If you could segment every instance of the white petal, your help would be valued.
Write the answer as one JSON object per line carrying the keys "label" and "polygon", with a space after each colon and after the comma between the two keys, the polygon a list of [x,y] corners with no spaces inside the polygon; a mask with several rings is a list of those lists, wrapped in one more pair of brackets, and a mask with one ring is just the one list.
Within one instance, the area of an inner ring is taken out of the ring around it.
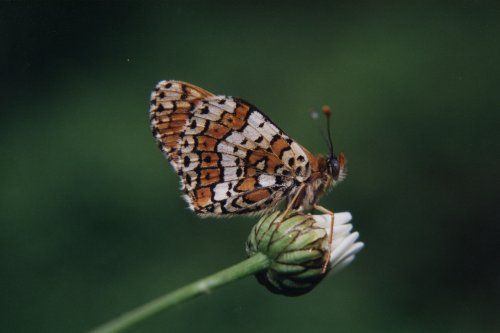
{"label": "white petal", "polygon": [[334,237],[339,237],[340,235],[344,235],[349,233],[352,229],[353,228],[352,224],[348,224],[338,225],[335,224],[333,229]]}
{"label": "white petal", "polygon": [[355,258],[354,254],[353,256],[350,256],[345,259],[337,264],[334,268],[332,272],[334,274],[339,271],[348,266]]}
{"label": "white petal", "polygon": [[339,212],[341,213],[336,213],[334,214],[335,220],[335,225],[339,225],[347,223],[351,221],[352,220],[352,216],[350,212]]}
{"label": "white petal", "polygon": [[347,256],[354,255],[356,254],[364,248],[364,243],[362,242],[357,242],[353,244],[353,245],[349,250],[346,255]]}
{"label": "white petal", "polygon": [[331,227],[330,226],[331,220],[330,215],[326,214],[324,215],[312,215],[313,219],[315,220],[317,225],[321,227],[326,229]]}
{"label": "white petal", "polygon": [[[334,225],[334,229],[335,231],[335,226],[338,226],[346,224],[352,220],[352,216],[351,213],[347,212],[342,212],[338,213],[333,214],[335,218]],[[312,216],[318,225],[324,228],[330,228],[331,218],[332,217],[328,214],[324,214],[320,215],[312,215]]]}
{"label": "white petal", "polygon": [[354,243],[359,236],[359,233],[355,232],[347,237],[343,239],[343,240],[337,247],[333,248],[332,249],[330,260],[332,267],[337,264],[340,260],[342,260],[347,252]]}
{"label": "white petal", "polygon": [[[331,269],[335,272],[346,266],[354,260],[356,254],[364,247],[364,243],[360,242],[356,242],[359,237],[359,232],[352,232],[353,226],[350,222],[352,219],[352,215],[348,212],[334,213],[335,222],[334,221],[332,246],[330,260]],[[330,214],[324,214],[322,215],[312,215],[315,221],[317,226],[325,229],[328,234],[330,234],[331,218]]]}
{"label": "white petal", "polygon": [[364,246],[364,244],[360,242],[356,242],[358,243],[351,244],[353,245],[345,252],[340,256],[336,263],[336,265],[341,263],[343,261],[348,257],[352,256],[359,252]]}

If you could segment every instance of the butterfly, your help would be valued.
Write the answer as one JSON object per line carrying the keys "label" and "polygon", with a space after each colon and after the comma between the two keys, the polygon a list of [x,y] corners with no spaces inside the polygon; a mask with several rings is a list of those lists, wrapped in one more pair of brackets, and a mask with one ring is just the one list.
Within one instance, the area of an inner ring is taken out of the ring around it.
{"label": "butterfly", "polygon": [[[329,156],[314,155],[288,136],[255,106],[240,98],[214,94],[189,83],[172,80],[159,82],[151,94],[150,105],[150,119],[152,132],[159,147],[181,179],[181,187],[184,197],[192,211],[201,216],[223,216],[264,213],[276,210],[284,203],[289,209],[306,209],[315,208],[324,212],[333,213],[317,204],[318,199],[345,176],[345,160],[343,152],[336,156],[333,150],[328,121]],[[329,117],[330,109],[325,106],[323,112]]]}

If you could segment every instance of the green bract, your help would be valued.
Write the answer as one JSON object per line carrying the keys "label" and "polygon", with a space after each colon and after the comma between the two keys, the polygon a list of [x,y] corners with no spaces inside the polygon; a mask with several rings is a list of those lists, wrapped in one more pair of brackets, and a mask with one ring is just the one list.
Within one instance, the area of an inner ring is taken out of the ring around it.
{"label": "green bract", "polygon": [[279,211],[270,215],[262,217],[258,223],[254,226],[247,241],[247,254],[251,257],[258,253],[264,254],[272,261],[269,268],[256,274],[257,280],[272,292],[289,296],[297,296],[309,292],[323,279],[327,272],[323,272],[324,263],[328,258],[328,235],[324,227],[318,226],[312,216],[296,212],[290,214],[281,222],[282,218]]}

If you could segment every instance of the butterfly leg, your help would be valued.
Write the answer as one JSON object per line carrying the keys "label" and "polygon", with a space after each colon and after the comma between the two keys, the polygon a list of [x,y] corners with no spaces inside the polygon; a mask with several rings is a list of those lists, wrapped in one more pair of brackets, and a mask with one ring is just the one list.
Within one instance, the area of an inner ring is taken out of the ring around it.
{"label": "butterfly leg", "polygon": [[314,205],[314,209],[315,209],[323,213],[330,215],[331,217],[330,231],[329,240],[328,245],[329,243],[328,257],[323,266],[322,272],[324,273],[325,272],[329,262],[330,262],[331,253],[332,249],[333,236],[334,218],[334,213],[331,211],[319,205]]}
{"label": "butterfly leg", "polygon": [[288,203],[287,207],[284,212],[281,216],[281,219],[279,223],[281,223],[288,214],[293,207],[298,198],[302,193],[306,186],[304,183],[300,185],[296,193],[293,197],[291,201]]}

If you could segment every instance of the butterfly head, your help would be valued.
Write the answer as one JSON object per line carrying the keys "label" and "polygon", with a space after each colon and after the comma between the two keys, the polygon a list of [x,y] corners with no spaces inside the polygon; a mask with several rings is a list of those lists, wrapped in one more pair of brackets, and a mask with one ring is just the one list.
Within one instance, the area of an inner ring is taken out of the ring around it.
{"label": "butterfly head", "polygon": [[329,158],[328,156],[327,161],[328,173],[330,174],[334,181],[338,181],[343,179],[345,172],[345,158],[343,152],[340,152],[338,156],[331,152]]}
{"label": "butterfly head", "polygon": [[329,156],[327,159],[327,171],[334,181],[339,181],[343,179],[345,174],[345,157],[342,151],[337,157],[333,149],[333,144],[331,134],[330,126],[330,122],[331,108],[325,104],[322,108],[322,112],[324,113],[327,118],[327,132],[328,136]]}

